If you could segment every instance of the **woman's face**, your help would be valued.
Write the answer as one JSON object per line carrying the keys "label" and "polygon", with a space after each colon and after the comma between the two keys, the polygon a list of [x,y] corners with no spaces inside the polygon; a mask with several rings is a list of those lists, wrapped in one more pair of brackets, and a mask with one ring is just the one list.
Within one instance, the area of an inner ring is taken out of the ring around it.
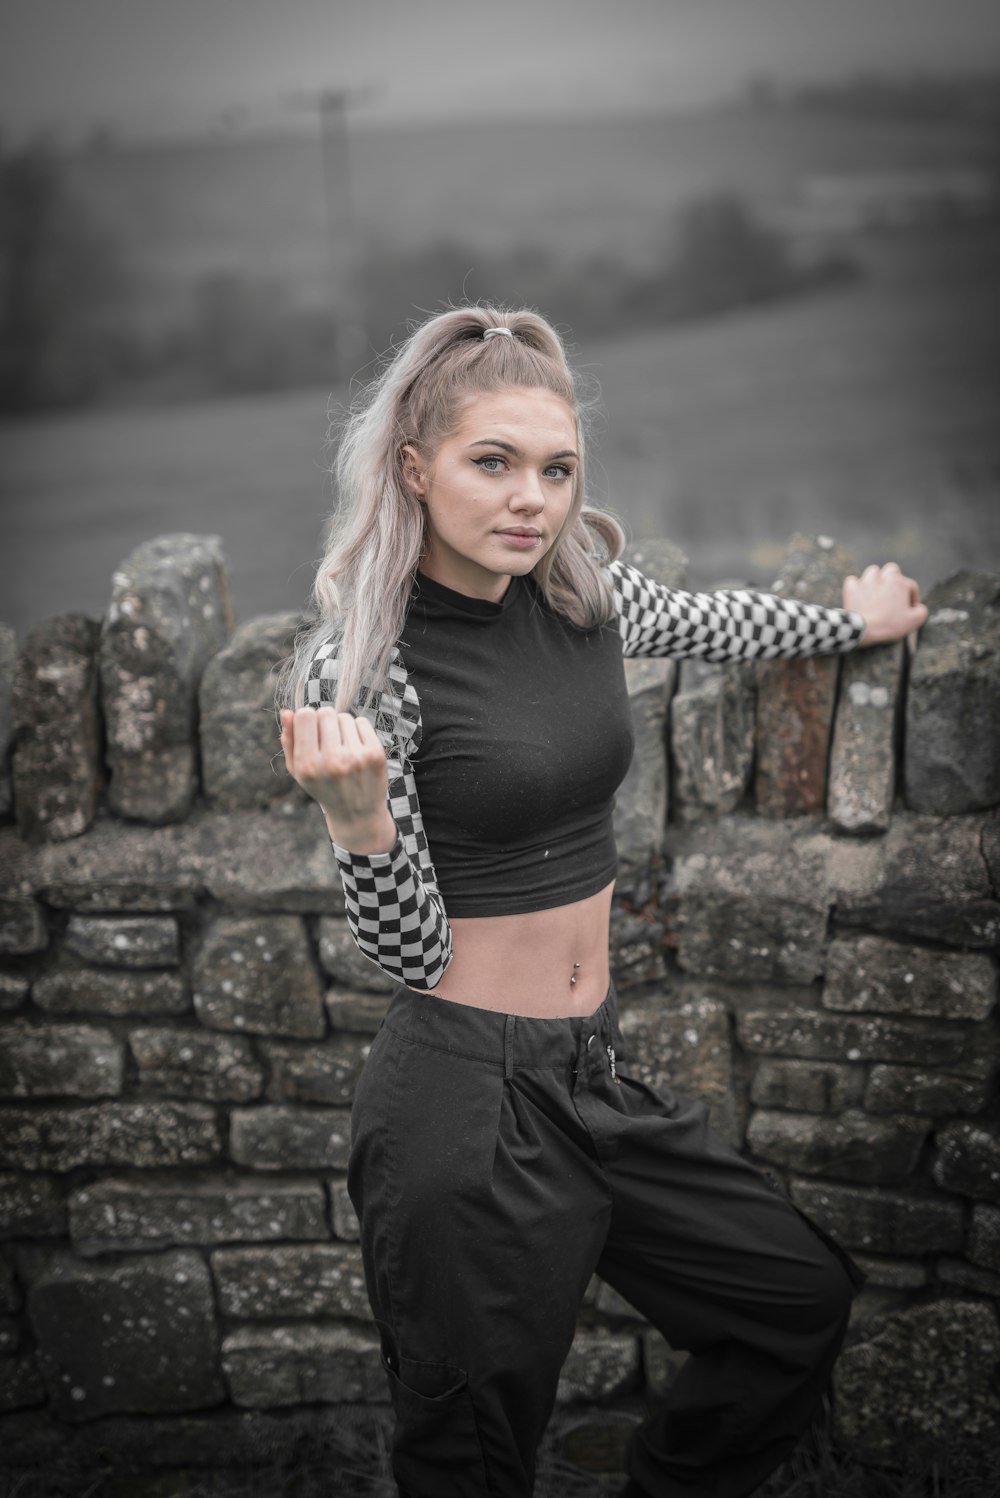
{"label": "woman's face", "polygon": [[564,400],[544,388],[518,387],[471,397],[460,409],[458,421],[428,466],[412,445],[403,449],[404,476],[409,488],[426,508],[426,542],[420,570],[437,582],[470,596],[500,600],[512,575],[528,574],[555,541],[573,500],[578,460],[576,415]]}

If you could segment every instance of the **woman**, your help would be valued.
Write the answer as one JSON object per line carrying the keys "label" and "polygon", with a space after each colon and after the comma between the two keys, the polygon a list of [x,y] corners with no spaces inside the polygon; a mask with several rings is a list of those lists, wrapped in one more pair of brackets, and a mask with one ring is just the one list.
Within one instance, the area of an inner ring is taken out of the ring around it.
{"label": "woman", "polygon": [[342,876],[348,917],[359,948],[399,981],[356,1091],[348,1185],[360,1222],[366,1280],[396,1414],[392,1471],[407,1498],[520,1498],[531,1493],[535,1460],[586,1286],[595,1270],[690,1357],[663,1410],[637,1430],[630,1456],[630,1495],[730,1498],[750,1493],[786,1454],[815,1412],[841,1341],[858,1272],[753,1167],[710,1132],[705,1105],[669,1091],[657,1093],[632,1077],[623,1051],[608,960],[608,925],[616,862],[610,811],[634,748],[622,656],[761,658],[839,651],[905,636],[927,616],[916,587],[893,563],[845,580],[843,610],[742,591],[692,595],[651,581],[623,562],[618,524],[584,505],[584,438],[574,383],[559,337],[538,315],[472,306],[432,317],[406,343],[355,409],[338,453],[339,509],[315,588],[321,620],[299,645],[281,723],[287,768],[322,808]]}

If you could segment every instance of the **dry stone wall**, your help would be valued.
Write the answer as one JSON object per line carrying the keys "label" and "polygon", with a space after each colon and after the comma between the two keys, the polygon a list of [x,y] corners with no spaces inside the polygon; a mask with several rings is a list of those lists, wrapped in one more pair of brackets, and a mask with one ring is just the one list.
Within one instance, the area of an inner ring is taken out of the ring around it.
{"label": "dry stone wall", "polygon": [[[0,627],[0,1303],[0,1442],[12,1456],[78,1432],[153,1460],[210,1460],[222,1448],[240,1453],[248,1421],[324,1416],[326,1407],[386,1400],[346,1183],[351,1097],[392,985],[354,946],[322,820],[282,770],[271,703],[273,665],[287,652],[297,620],[280,615],[233,626],[219,538],[182,535],[149,541],[121,563],[103,621],[68,614],[36,626],[21,647]],[[704,1096],[718,1128],[855,1254],[869,1276],[837,1375],[843,1430],[877,1455],[897,1427],[1000,1431],[995,1372],[1000,1356],[1000,1109],[996,1087],[1000,858],[1000,576],[966,571],[934,588],[917,646],[882,646],[847,657],[761,664],[643,661],[627,665],[638,750],[616,812],[621,861],[611,948],[629,1063],[642,1078]],[[667,1386],[684,1359],[606,1285],[592,1282],[559,1389],[562,1403],[585,1403]],[[852,562],[824,538],[793,538],[776,590],[832,603]],[[631,559],[669,583],[684,584],[684,558],[667,543],[643,543]]]}

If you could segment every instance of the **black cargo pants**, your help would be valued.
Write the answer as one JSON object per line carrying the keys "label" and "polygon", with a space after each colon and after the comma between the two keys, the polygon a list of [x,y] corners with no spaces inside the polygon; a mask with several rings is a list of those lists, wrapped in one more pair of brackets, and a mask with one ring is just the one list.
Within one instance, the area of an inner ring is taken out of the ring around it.
{"label": "black cargo pants", "polygon": [[594,1271],[662,1331],[672,1347],[691,1351],[663,1409],[637,1429],[629,1456],[630,1493],[657,1498],[736,1498],[750,1493],[789,1452],[817,1410],[844,1332],[859,1273],[762,1174],[709,1130],[706,1105],[668,1091],[656,1092],[631,1076],[620,1038],[613,987],[592,1016],[548,1020],[510,1016],[397,988],[363,1070],[353,1109],[349,1191],[360,1220],[366,1279],[396,1416],[392,1471],[404,1498],[528,1498],[532,1491],[536,1450],[553,1408],[559,1372],[573,1339],[578,1307]]}

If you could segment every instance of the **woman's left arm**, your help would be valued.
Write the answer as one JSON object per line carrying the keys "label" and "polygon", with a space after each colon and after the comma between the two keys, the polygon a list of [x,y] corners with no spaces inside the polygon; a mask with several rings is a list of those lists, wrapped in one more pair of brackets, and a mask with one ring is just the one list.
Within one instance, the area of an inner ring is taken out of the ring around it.
{"label": "woman's left arm", "polygon": [[625,656],[697,657],[710,661],[787,658],[849,651],[858,647],[901,638],[924,623],[928,611],[920,601],[917,583],[903,575],[897,564],[867,568],[860,578],[850,576],[844,582],[844,608],[835,608],[747,589],[720,589],[710,593],[681,590],[650,579],[621,559],[609,565]]}

